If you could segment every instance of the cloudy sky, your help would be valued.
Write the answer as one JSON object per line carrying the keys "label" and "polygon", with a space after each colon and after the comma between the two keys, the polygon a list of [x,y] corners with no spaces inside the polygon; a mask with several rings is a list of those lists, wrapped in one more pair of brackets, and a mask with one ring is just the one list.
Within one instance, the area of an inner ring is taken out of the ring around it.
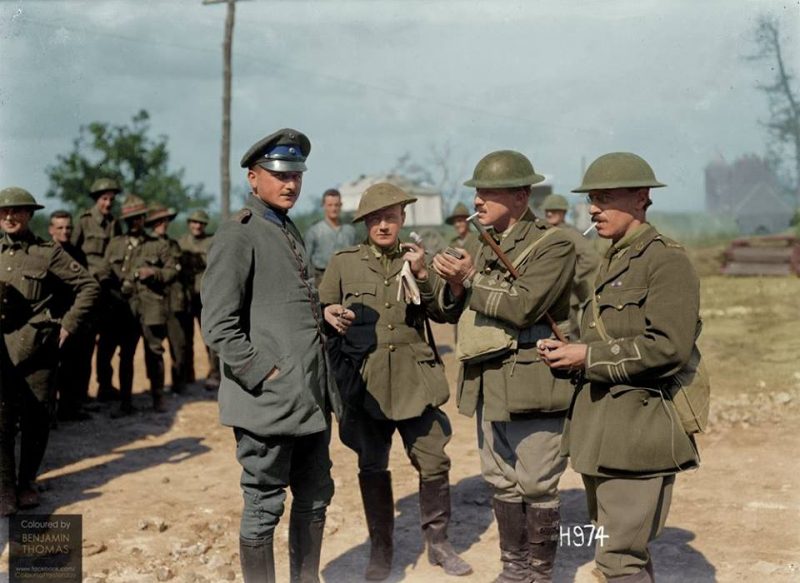
{"label": "cloudy sky", "polygon": [[[468,175],[482,154],[506,147],[527,153],[538,171],[554,176],[556,191],[565,191],[579,184],[582,163],[608,151],[631,150],[647,158],[670,188],[658,192],[655,208],[674,211],[702,209],[704,188],[703,168],[712,158],[764,152],[765,98],[754,87],[771,79],[768,66],[743,60],[753,52],[752,32],[759,15],[769,14],[781,19],[787,63],[800,74],[800,4],[769,0],[539,0],[535,1],[409,0],[250,0],[238,2],[234,50],[232,177],[238,185],[245,179],[237,161],[252,142],[280,127],[293,126],[309,134],[313,145],[300,208],[308,210],[324,189],[360,175],[390,170],[405,151],[425,163],[432,147],[451,146],[451,172]],[[142,107],[150,112],[155,133],[168,135],[173,166],[186,168],[187,178],[217,195],[221,102],[221,47],[225,9],[223,5],[202,6],[201,0],[0,0],[0,186],[20,185],[41,196],[48,186],[44,169],[69,149],[81,125],[94,121],[125,123]]]}

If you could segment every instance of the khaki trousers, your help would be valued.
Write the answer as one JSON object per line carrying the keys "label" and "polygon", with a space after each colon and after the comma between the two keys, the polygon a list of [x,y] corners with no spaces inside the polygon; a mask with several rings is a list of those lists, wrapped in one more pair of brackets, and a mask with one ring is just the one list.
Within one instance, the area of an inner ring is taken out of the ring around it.
{"label": "khaki trousers", "polygon": [[560,442],[564,424],[564,415],[533,417],[505,422],[489,422],[483,420],[483,402],[478,405],[477,426],[482,476],[494,489],[494,496],[500,500],[512,503],[524,502],[536,505],[550,505],[558,500],[558,482],[567,465],[567,458],[560,456]]}
{"label": "khaki trousers", "polygon": [[607,478],[583,475],[590,518],[595,525],[603,528],[603,543],[596,541],[595,558],[598,568],[608,578],[635,574],[642,570],[651,558],[647,545],[661,534],[670,506],[675,475],[641,479],[619,478]]}

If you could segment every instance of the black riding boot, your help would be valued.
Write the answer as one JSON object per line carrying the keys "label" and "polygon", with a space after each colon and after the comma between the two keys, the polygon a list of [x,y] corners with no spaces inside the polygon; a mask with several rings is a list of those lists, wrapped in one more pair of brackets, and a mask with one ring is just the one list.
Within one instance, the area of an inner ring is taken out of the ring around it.
{"label": "black riding boot", "polygon": [[371,473],[359,473],[359,484],[367,522],[370,541],[370,558],[365,574],[365,580],[378,581],[386,579],[392,570],[393,551],[394,505],[390,471]]}
{"label": "black riding boot", "polygon": [[245,583],[276,583],[272,539],[264,540],[253,540],[240,537],[239,544],[241,569]]}
{"label": "black riding boot", "polygon": [[447,531],[451,514],[449,475],[425,482],[420,480],[419,498],[421,525],[428,549],[428,558],[431,564],[441,566],[447,575],[463,576],[472,573],[472,568],[467,562],[460,558],[448,540]]}
{"label": "black riding boot", "polygon": [[311,519],[307,517],[299,517],[293,514],[290,518],[289,533],[290,568],[290,583],[319,583],[319,572],[321,548],[325,521],[324,517],[315,519]]}

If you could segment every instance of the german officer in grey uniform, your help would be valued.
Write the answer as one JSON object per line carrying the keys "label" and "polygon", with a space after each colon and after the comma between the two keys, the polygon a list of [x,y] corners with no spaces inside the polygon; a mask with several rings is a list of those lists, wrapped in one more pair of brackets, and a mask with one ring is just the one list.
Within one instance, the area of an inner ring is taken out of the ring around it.
{"label": "german officer in grey uniform", "polygon": [[289,531],[291,581],[318,582],[319,561],[326,510],[334,491],[329,453],[330,413],[339,409],[338,395],[326,361],[324,321],[314,280],[301,234],[287,215],[300,194],[305,163],[311,147],[308,137],[294,129],[282,129],[255,143],[241,159],[252,191],[244,208],[218,228],[201,288],[203,334],[207,344],[220,355],[222,375],[218,396],[221,422],[234,429],[244,502],[240,531],[240,558],[245,582],[274,582],[273,533],[283,512],[287,486],[293,494]]}

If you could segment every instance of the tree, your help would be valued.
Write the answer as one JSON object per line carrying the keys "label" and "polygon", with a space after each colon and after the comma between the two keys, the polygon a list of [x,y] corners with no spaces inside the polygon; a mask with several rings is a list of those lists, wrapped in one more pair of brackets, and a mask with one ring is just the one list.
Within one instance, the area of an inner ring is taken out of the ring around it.
{"label": "tree", "polygon": [[107,123],[95,122],[82,126],[69,154],[58,156],[56,164],[45,169],[51,184],[45,196],[52,198],[60,198],[75,211],[89,206],[88,192],[93,181],[100,177],[110,177],[118,180],[123,191],[136,194],[148,202],[159,202],[180,212],[189,208],[206,207],[212,198],[205,194],[202,184],[184,184],[184,169],[169,171],[169,155],[166,136],[150,137],[149,113],[142,109],[132,119],[130,125],[111,125]]}
{"label": "tree", "polygon": [[462,184],[467,167],[465,159],[456,167],[454,167],[452,146],[447,142],[441,145],[430,145],[427,159],[421,163],[414,160],[409,152],[404,153],[396,162],[390,173],[402,175],[419,184],[424,184],[434,187],[441,193],[443,203],[445,207],[444,212],[448,213],[457,202],[462,201],[464,189]]}
{"label": "tree", "polygon": [[[761,16],[754,30],[754,39],[757,49],[756,53],[748,57],[749,61],[767,61],[775,75],[769,83],[759,83],[756,87],[766,95],[769,108],[769,120],[763,123],[768,132],[768,159],[779,172],[796,198],[796,203],[800,208],[800,99],[793,85],[794,77],[786,62],[782,48],[781,34],[779,21],[773,16]],[[792,159],[787,164],[786,159]]]}

